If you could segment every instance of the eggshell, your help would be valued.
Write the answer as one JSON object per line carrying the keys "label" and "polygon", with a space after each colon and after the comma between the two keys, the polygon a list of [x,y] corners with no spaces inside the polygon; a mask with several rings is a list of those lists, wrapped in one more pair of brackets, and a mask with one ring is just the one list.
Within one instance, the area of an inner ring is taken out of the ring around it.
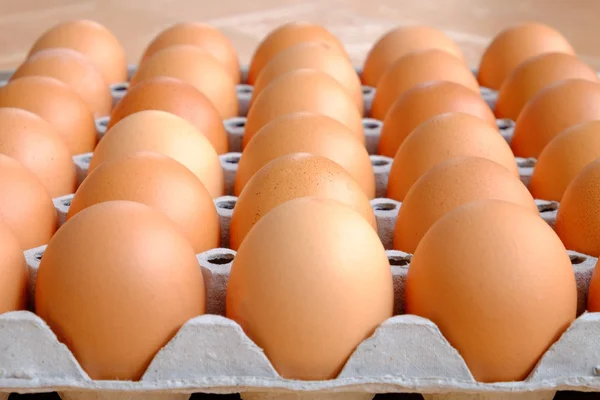
{"label": "eggshell", "polygon": [[341,122],[358,135],[364,135],[361,114],[345,89],[331,76],[321,71],[309,69],[299,69],[281,75],[275,79],[256,97],[248,113],[243,140],[244,148],[253,136],[265,125],[277,117],[294,112],[315,112],[329,116]]}
{"label": "eggshell", "polygon": [[88,175],[103,162],[114,159],[140,151],[153,151],[171,157],[191,170],[200,179],[213,198],[224,194],[224,180],[222,168],[217,154],[206,137],[200,134],[194,126],[185,120],[172,114],[163,111],[149,110],[131,114],[109,129],[95,150],[88,169]]}
{"label": "eggshell", "polygon": [[57,228],[57,221],[56,212],[51,197],[36,176],[17,161],[0,153],[0,219],[8,225],[18,239],[22,250],[33,248],[48,243]]}
{"label": "eggshell", "polygon": [[146,110],[158,110],[165,111],[178,116],[193,124],[211,143],[219,155],[228,152],[228,142],[227,135],[218,111],[206,96],[193,86],[177,79],[165,77],[156,77],[140,83],[129,89],[127,93],[118,103],[113,110],[108,126],[108,130],[122,119],[133,113]]}
{"label": "eggshell", "polygon": [[600,273],[598,269],[596,263],[591,279],[588,293],[588,297],[587,310],[590,312],[600,312]]}
{"label": "eggshell", "polygon": [[362,80],[364,84],[372,86],[378,86],[378,81],[385,72],[397,59],[414,51],[429,49],[438,49],[453,55],[462,60],[464,59],[461,49],[458,45],[441,31],[427,26],[416,25],[418,26],[407,26],[399,27],[388,32],[378,39],[367,55],[362,74]]}
{"label": "eggshell", "polygon": [[499,89],[504,81],[518,65],[529,58],[543,53],[558,52],[574,55],[575,51],[565,37],[552,27],[539,23],[526,23],[510,27],[498,33],[483,54],[478,71],[478,80],[481,85],[495,90]]}
{"label": "eggshell", "polygon": [[88,58],[99,70],[108,84],[123,82],[127,81],[127,61],[125,52],[118,40],[107,28],[95,21],[87,20],[74,20],[58,24],[41,35],[33,45],[29,52],[30,56],[41,50],[51,48],[68,48],[78,51]]}
{"label": "eggshell", "polygon": [[488,159],[501,165],[518,177],[519,173],[518,168],[511,150],[505,139],[496,130],[483,120],[468,114],[460,113],[444,113],[427,120],[416,128],[403,142],[396,154],[390,171],[387,189],[387,197],[402,202],[406,194],[418,178],[431,168],[439,163],[453,158],[465,156],[473,156]]}
{"label": "eggshell", "polygon": [[330,43],[324,42],[302,42],[286,49],[277,54],[261,71],[254,84],[253,99],[271,82],[280,75],[297,69],[314,69],[319,70],[328,74],[339,82],[348,92],[348,93],[355,102],[361,114],[364,112],[363,95],[361,82],[350,60],[343,54],[339,52],[339,49]]}
{"label": "eggshell", "polygon": [[479,94],[479,86],[473,74],[462,60],[445,51],[437,49],[428,49],[410,53],[397,59],[378,80],[375,96],[372,103],[371,114],[373,118],[383,120],[387,112],[396,99],[409,89],[421,83],[433,81],[449,81],[461,84]]}
{"label": "eggshell", "polygon": [[371,161],[364,145],[356,139],[349,129],[340,123],[326,116],[312,113],[293,113],[284,115],[273,120],[262,128],[248,144],[244,150],[239,162],[235,178],[234,189],[235,194],[239,195],[246,184],[255,173],[270,161],[287,154],[299,152],[305,152],[325,157],[335,162],[347,170],[362,188],[369,198],[373,198],[375,194],[375,181]]}
{"label": "eggshell", "polygon": [[494,115],[487,104],[480,96],[464,86],[454,82],[438,81],[418,85],[404,92],[391,106],[384,120],[377,152],[383,156],[394,157],[398,149],[406,137],[420,124],[437,115],[448,112],[460,112],[472,115],[482,119],[495,128],[496,124]]}
{"label": "eggshell", "polygon": [[68,220],[84,209],[98,203],[114,200],[130,200],[146,204],[162,212],[172,220],[191,243],[197,254],[220,246],[220,227],[218,215],[211,196],[199,179],[186,167],[169,157],[157,153],[147,152],[139,152],[102,163],[85,179],[75,194],[67,215]]}
{"label": "eggshell", "polygon": [[146,205],[127,201],[112,201],[98,204],[83,211],[65,223],[49,243],[39,266],[35,291],[36,312],[71,351],[81,366],[93,380],[139,380],[154,356],[176,333],[186,321],[205,312],[205,293],[202,274],[192,246],[167,217]]}
{"label": "eggshell", "polygon": [[324,42],[330,44],[339,50],[341,54],[349,57],[341,41],[334,35],[322,26],[306,22],[292,22],[280,26],[268,34],[257,47],[252,57],[248,73],[248,83],[252,85],[256,80],[260,72],[269,62],[272,58],[280,52],[298,43],[311,42]]}
{"label": "eggshell", "polygon": [[0,222],[0,276],[3,276],[0,280],[0,314],[7,312],[27,309],[27,297],[29,285],[28,282],[28,272],[23,251],[18,240],[13,232],[7,224]]}
{"label": "eggshell", "polygon": [[498,200],[485,200],[464,205],[449,213],[433,225],[420,244],[409,267],[405,289],[405,312],[427,318],[436,324],[444,336],[459,351],[477,382],[520,381],[525,379],[541,357],[575,319],[577,302],[577,288],[571,263],[564,247],[549,225],[537,215],[518,205]]}
{"label": "eggshell", "polygon": [[223,119],[234,117],[238,115],[238,104],[235,83],[226,69],[217,59],[208,52],[191,45],[177,45],[158,51],[139,66],[130,83],[133,86],[142,81],[159,76],[165,76],[180,79],[193,85],[211,101]]}
{"label": "eggshell", "polygon": [[330,198],[338,201],[352,208],[363,216],[376,230],[377,228],[375,217],[368,198],[360,186],[344,168],[327,158],[306,153],[293,153],[278,158],[270,162],[260,169],[247,183],[240,195],[233,211],[230,227],[230,245],[232,249],[237,250],[250,229],[269,211],[280,204],[295,198],[309,196],[320,198]]}
{"label": "eggshell", "polygon": [[462,157],[451,159],[438,164],[427,171],[415,182],[406,195],[399,212],[395,227],[393,248],[410,253],[414,253],[423,237],[433,224],[450,211],[463,204],[483,199],[495,199],[508,201],[520,205],[537,215],[538,211],[533,198],[521,181],[513,173],[502,166],[490,160],[478,157]]}
{"label": "eggshell", "polygon": [[516,157],[538,157],[545,146],[557,135],[562,131],[581,122],[600,119],[600,83],[577,79],[570,79],[552,84],[540,91],[529,101],[520,114],[516,122],[511,147]]}
{"label": "eggshell", "polygon": [[22,109],[5,107],[0,109],[0,152],[18,161],[36,175],[51,197],[57,197],[74,193],[77,183],[76,170],[69,150],[54,127],[37,115]]}
{"label": "eggshell", "polygon": [[240,324],[249,337],[260,347],[283,379],[320,380],[335,378],[358,344],[372,334],[376,327],[393,315],[393,286],[390,267],[383,247],[375,231],[361,215],[335,200],[304,197],[283,203],[266,214],[250,231],[239,249],[231,268],[226,297],[226,315]]}
{"label": "eggshell", "polygon": [[598,78],[595,71],[588,65],[573,55],[562,53],[545,53],[528,59],[515,68],[512,72],[504,81],[499,91],[495,109],[495,113],[498,118],[509,118],[515,121],[525,104],[539,91],[550,84],[567,79],[582,79],[597,82]]}
{"label": "eggshell", "polygon": [[140,62],[142,63],[155,53],[166,48],[178,45],[192,45],[208,52],[216,58],[224,67],[228,72],[235,83],[240,83],[241,77],[240,67],[236,51],[229,39],[218,29],[209,25],[199,22],[185,22],[175,24],[160,32],[150,43],[146,49]]}

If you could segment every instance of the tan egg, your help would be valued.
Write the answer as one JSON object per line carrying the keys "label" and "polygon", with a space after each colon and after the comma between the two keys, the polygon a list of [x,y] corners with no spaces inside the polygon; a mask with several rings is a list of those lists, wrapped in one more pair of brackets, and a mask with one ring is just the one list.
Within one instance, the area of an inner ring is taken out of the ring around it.
{"label": "tan egg", "polygon": [[394,157],[398,149],[407,136],[422,123],[437,115],[448,112],[460,112],[472,115],[486,121],[491,127],[496,127],[496,120],[490,108],[480,95],[462,85],[452,82],[441,81],[421,84],[410,89],[400,96],[392,105],[384,120],[377,152],[383,156]]}
{"label": "tan egg", "polygon": [[97,135],[93,116],[86,104],[74,90],[65,84],[53,78],[36,76],[29,76],[16,79],[0,89],[0,107],[9,107],[20,108],[33,112],[52,124],[56,129],[61,138],[66,144],[71,154],[74,155],[93,151],[97,141]]}
{"label": "tan egg", "polygon": [[261,348],[281,377],[286,379],[323,380],[335,378],[357,346],[372,334],[381,323],[392,316],[394,299],[392,276],[385,251],[375,231],[359,213],[335,200],[309,197],[303,197],[288,201],[272,209],[251,230],[240,247],[233,262],[227,288],[226,315],[240,324],[248,336]]}
{"label": "tan egg", "polygon": [[505,139],[489,124],[483,120],[471,115],[462,113],[445,113],[434,117],[419,125],[404,141],[395,155],[390,172],[387,189],[387,197],[402,202],[412,185],[426,172],[439,163],[456,157],[471,156],[484,158],[496,162],[512,172],[514,176],[519,177],[519,173],[517,165],[511,150]]}
{"label": "tan egg", "polygon": [[57,197],[74,193],[77,186],[77,180],[75,166],[69,150],[52,125],[35,114],[21,108],[0,108],[0,152],[18,161],[36,175],[51,197]]}
{"label": "tan egg", "polygon": [[254,84],[261,70],[280,52],[296,44],[308,42],[325,42],[330,44],[339,50],[339,52],[349,58],[349,57],[341,41],[334,35],[322,26],[306,22],[294,22],[282,25],[268,34],[257,47],[252,57],[247,80],[250,85]]}
{"label": "tan egg", "polygon": [[240,67],[236,51],[230,40],[221,31],[216,28],[206,24],[198,22],[186,22],[173,25],[159,33],[148,46],[145,51],[140,62],[142,63],[155,53],[166,48],[178,45],[191,45],[202,49],[208,52],[221,62],[221,63],[228,72],[235,83],[240,83],[241,77]]}
{"label": "tan egg", "polygon": [[358,135],[364,135],[361,114],[345,89],[333,78],[324,72],[308,69],[301,69],[282,74],[271,82],[256,98],[249,110],[243,140],[244,148],[255,134],[265,125],[277,117],[294,112],[315,112],[329,116],[341,122]]}
{"label": "tan egg", "polygon": [[13,232],[7,224],[0,222],[0,275],[3,277],[0,280],[0,314],[11,311],[26,310],[28,305],[29,275],[23,251],[17,238]]}
{"label": "tan egg", "polygon": [[409,190],[405,197],[399,212],[395,227],[393,248],[413,254],[426,232],[443,216],[460,205],[483,199],[495,199],[508,201],[519,205],[537,214],[538,210],[533,198],[524,185],[515,174],[493,161],[478,157],[461,157],[447,160],[434,166],[422,175]]}
{"label": "tan egg", "polygon": [[485,51],[481,59],[478,74],[478,80],[481,86],[498,90],[504,81],[519,64],[531,57],[550,52],[559,52],[574,55],[575,51],[565,37],[552,27],[538,23],[526,23],[505,29],[496,36]]}
{"label": "tan egg", "polygon": [[413,87],[425,82],[438,81],[447,81],[459,83],[479,94],[479,86],[475,77],[462,60],[445,51],[436,49],[429,49],[410,53],[396,60],[381,77],[378,82],[371,110],[371,117],[383,120],[387,112],[397,98]]}
{"label": "tan egg", "polygon": [[545,87],[556,82],[567,79],[582,79],[597,82],[598,78],[595,71],[588,65],[573,55],[562,53],[545,53],[528,59],[515,68],[512,72],[504,81],[499,91],[495,109],[495,113],[498,118],[508,118],[516,120],[526,103]]}
{"label": "tan egg", "polygon": [[87,177],[78,189],[72,201],[67,216],[67,220],[76,215],[81,211],[97,203],[115,200],[130,200],[146,204],[162,212],[174,222],[191,243],[197,254],[220,246],[220,227],[219,218],[211,196],[199,179],[186,167],[169,157],[154,152],[139,152],[102,163]]}
{"label": "tan egg", "polygon": [[22,250],[30,249],[48,243],[57,228],[57,216],[52,200],[45,188],[32,172],[15,160],[0,153],[0,219],[8,225],[15,235],[19,242]]}
{"label": "tan egg", "polygon": [[295,198],[308,196],[320,198],[328,198],[336,200],[352,208],[363,216],[376,231],[377,227],[374,214],[368,198],[360,186],[344,168],[327,158],[307,153],[293,153],[278,158],[268,163],[257,172],[248,182],[240,194],[233,211],[230,227],[230,245],[232,249],[237,250],[250,230],[265,214],[278,205]]}
{"label": "tan egg", "polygon": [[178,45],[158,51],[139,66],[130,83],[132,86],[149,79],[160,76],[164,76],[176,78],[193,85],[211,101],[223,119],[234,117],[238,115],[238,105],[236,87],[227,70],[217,59],[208,52],[191,45]]}
{"label": "tan egg", "polygon": [[427,318],[437,325],[443,335],[464,359],[475,380],[482,382],[522,381],[526,379],[541,357],[576,318],[577,288],[569,256],[550,226],[537,215],[513,203],[497,200],[482,200],[464,205],[448,213],[432,226],[419,245],[408,270],[405,292],[406,313]]}
{"label": "tan egg", "polygon": [[532,157],[537,158],[547,144],[562,131],[581,122],[600,119],[600,83],[577,79],[571,79],[552,84],[539,92],[530,100],[519,115],[515,125],[514,133],[511,143],[511,147],[516,157]]}
{"label": "tan egg", "polygon": [[97,22],[89,20],[73,20],[56,25],[39,37],[30,50],[29,55],[30,56],[41,50],[51,48],[68,48],[78,51],[88,58],[99,70],[108,84],[123,82],[127,81],[127,61],[125,52],[118,40],[107,28]]}
{"label": "tan egg", "polygon": [[361,82],[351,62],[346,55],[340,53],[338,48],[330,43],[324,42],[302,42],[286,49],[277,54],[261,71],[254,84],[253,99],[273,80],[284,73],[299,69],[315,69],[327,73],[338,81],[347,91],[356,104],[361,114],[364,110],[363,97]]}
{"label": "tan egg", "polygon": [[59,340],[66,345],[89,376],[95,380],[139,380],[158,351],[167,344],[185,322],[205,312],[205,291],[202,274],[192,246],[173,223],[160,212],[140,203],[125,201],[109,201],[88,208],[66,222],[48,244],[39,267],[35,290],[36,313],[48,324]]}
{"label": "tan egg", "polygon": [[293,113],[284,115],[275,119],[263,127],[248,144],[244,150],[240,159],[235,177],[234,194],[239,195],[246,184],[254,174],[270,161],[287,154],[299,152],[305,152],[325,157],[335,162],[347,170],[363,189],[369,198],[373,198],[375,194],[375,181],[371,162],[367,151],[363,144],[357,140],[349,129],[340,123],[325,116],[311,113]]}
{"label": "tan egg", "polygon": [[211,143],[218,154],[228,153],[228,138],[222,120],[217,110],[207,97],[192,85],[174,78],[162,77],[156,77],[140,83],[129,89],[127,93],[118,103],[113,110],[108,127],[109,129],[122,119],[136,112],[147,110],[158,110],[165,111],[178,116],[193,124]]}
{"label": "tan egg", "polygon": [[374,87],[378,85],[378,81],[385,72],[397,59],[415,51],[430,49],[439,49],[455,56],[464,62],[464,58],[460,47],[451,39],[441,31],[430,27],[417,25],[401,27],[392,30],[381,36],[368,53],[363,69],[362,76],[363,83]]}
{"label": "tan egg", "polygon": [[151,151],[171,157],[185,166],[195,174],[204,185],[213,198],[224,195],[224,180],[222,168],[217,154],[207,139],[199,133],[193,125],[178,116],[163,111],[149,110],[131,114],[109,129],[95,150],[88,169],[88,175],[104,161],[111,160],[140,151]]}

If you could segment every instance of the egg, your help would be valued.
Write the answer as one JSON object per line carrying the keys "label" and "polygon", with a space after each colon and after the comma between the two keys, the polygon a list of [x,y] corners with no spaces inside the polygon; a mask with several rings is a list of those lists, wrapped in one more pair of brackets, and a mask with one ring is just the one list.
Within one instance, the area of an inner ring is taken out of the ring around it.
{"label": "egg", "polygon": [[220,246],[220,227],[219,218],[211,196],[200,180],[186,167],[169,157],[154,152],[138,152],[102,163],[83,181],[72,200],[67,216],[67,220],[89,207],[99,203],[114,200],[130,200],[146,204],[162,212],[174,222],[192,245],[197,254]]}
{"label": "egg", "polygon": [[240,83],[241,77],[240,67],[236,51],[230,40],[218,29],[207,24],[199,22],[184,22],[175,24],[160,32],[149,44],[143,54],[140,64],[144,62],[155,53],[161,50],[178,45],[192,45],[208,52],[216,58],[224,67],[228,72],[235,84]]}
{"label": "egg", "polygon": [[472,115],[486,121],[491,127],[496,127],[496,121],[494,115],[485,101],[476,93],[462,85],[454,82],[439,81],[420,84],[406,91],[393,103],[385,117],[378,146],[378,153],[385,156],[394,157],[398,149],[406,137],[420,124],[437,115],[448,112],[460,112]]}
{"label": "egg", "polygon": [[222,119],[231,118],[238,115],[238,104],[235,83],[226,69],[217,59],[208,52],[192,45],[178,45],[158,51],[139,66],[130,83],[133,86],[148,79],[159,76],[165,76],[180,79],[193,85],[208,98],[219,112]]}
{"label": "egg", "polygon": [[529,58],[543,53],[558,52],[574,55],[575,51],[565,37],[552,27],[539,23],[525,23],[507,28],[496,35],[483,54],[478,71],[478,80],[481,85],[495,90],[499,89],[504,81],[518,65]]}
{"label": "egg", "polygon": [[464,205],[447,214],[431,227],[419,245],[408,269],[405,291],[405,305],[407,313],[430,319],[465,361],[475,380],[483,382],[523,381],[549,347],[556,341],[576,318],[577,288],[569,256],[550,226],[537,215],[518,205],[500,200],[483,200]]}
{"label": "egg", "polygon": [[433,81],[449,81],[461,84],[479,94],[479,86],[473,74],[462,60],[445,51],[437,49],[429,49],[413,52],[399,58],[388,68],[378,81],[371,109],[371,117],[383,120],[387,112],[396,99],[409,89],[421,83]]}
{"label": "egg", "polygon": [[75,50],[81,53],[89,59],[101,73],[108,84],[123,82],[127,81],[127,61],[125,52],[118,40],[107,28],[95,21],[87,20],[73,20],[56,25],[41,35],[33,45],[29,52],[30,56],[41,50],[52,48],[67,48]]}
{"label": "egg", "polygon": [[48,324],[59,340],[66,345],[89,376],[95,380],[139,380],[156,353],[167,344],[185,322],[205,312],[205,291],[202,274],[192,246],[175,225],[163,214],[143,204],[127,201],[110,201],[95,205],[79,213],[64,224],[47,246],[38,269],[35,291],[36,313]]}
{"label": "egg", "polygon": [[0,314],[11,311],[26,310],[28,303],[28,291],[29,287],[28,278],[28,271],[24,255],[20,244],[16,236],[7,224],[0,222],[0,273],[2,277],[0,280]]}
{"label": "egg", "polygon": [[13,232],[18,240],[22,250],[30,249],[48,243],[57,228],[57,216],[52,200],[45,188],[32,172],[27,169],[17,161],[0,153],[0,220],[7,224]]}
{"label": "egg", "polygon": [[79,94],[95,117],[109,116],[112,106],[112,98],[109,86],[104,80],[102,75],[84,55],[72,49],[51,48],[39,51],[23,62],[11,77],[11,80],[25,76],[45,76],[57,79],[68,85]]}
{"label": "egg", "polygon": [[151,151],[168,156],[181,163],[194,173],[204,185],[213,198],[224,195],[224,180],[222,168],[217,154],[206,137],[199,133],[195,127],[184,119],[163,111],[148,110],[132,114],[125,118],[108,130],[104,137],[95,150],[88,169],[88,176],[103,162],[140,151]]}
{"label": "egg", "polygon": [[537,158],[547,144],[562,131],[581,122],[600,119],[600,83],[577,79],[570,79],[552,84],[537,93],[527,104],[520,113],[515,125],[511,146],[514,154],[519,157],[532,157]]}
{"label": "egg", "polygon": [[75,166],[68,148],[54,127],[37,115],[22,109],[5,107],[0,109],[0,152],[18,161],[25,167],[35,174],[51,197],[57,197],[72,193],[76,190],[77,180]]}
{"label": "egg", "polygon": [[335,200],[306,197],[288,201],[272,209],[252,228],[241,245],[231,267],[226,298],[226,315],[240,324],[248,336],[261,348],[281,377],[286,379],[323,380],[335,378],[357,346],[372,334],[376,327],[392,315],[394,298],[391,272],[384,248],[373,228],[359,213]]}
{"label": "egg", "polygon": [[528,59],[515,68],[512,72],[504,81],[499,91],[495,109],[495,113],[498,118],[509,118],[515,121],[526,103],[543,88],[553,83],[567,79],[583,79],[597,82],[598,78],[595,71],[588,65],[573,55],[562,53],[545,53]]}
{"label": "egg", "polygon": [[501,165],[518,177],[519,173],[512,151],[504,138],[489,124],[483,120],[472,115],[461,113],[445,113],[436,116],[422,123],[405,139],[395,155],[389,175],[387,190],[387,197],[401,202],[417,179],[430,169],[441,162],[457,157],[472,156],[488,159]]}
{"label": "egg", "polygon": [[230,245],[232,249],[237,250],[250,230],[265,214],[278,205],[295,198],[310,196],[320,198],[328,198],[336,200],[350,207],[363,216],[376,230],[377,226],[374,214],[368,198],[360,186],[344,168],[327,158],[307,153],[292,153],[275,159],[264,166],[250,179],[242,191],[233,210],[230,226]]}
{"label": "egg", "polygon": [[358,183],[368,197],[372,199],[375,195],[375,181],[371,161],[364,145],[354,137],[353,133],[346,127],[337,121],[322,115],[307,113],[294,113],[284,115],[275,119],[263,127],[248,144],[244,150],[240,159],[235,177],[234,192],[238,196],[244,187],[253,175],[270,161],[287,154],[299,152],[305,152],[325,157],[335,162],[347,170]]}
{"label": "egg", "polygon": [[362,73],[362,79],[363,83],[374,87],[378,85],[378,81],[385,72],[397,59],[414,51],[429,49],[438,49],[453,55],[462,60],[464,59],[461,49],[455,42],[442,32],[433,28],[426,26],[416,25],[418,26],[405,26],[394,29],[388,32],[378,39],[369,52],[365,61]]}
{"label": "egg", "polygon": [[478,157],[461,157],[447,160],[436,165],[423,174],[414,184],[406,194],[398,215],[394,232],[393,248],[410,253],[414,253],[425,234],[440,218],[460,205],[483,199],[495,199],[508,201],[519,205],[536,215],[538,210],[533,198],[527,189],[515,174],[493,161]]}
{"label": "egg", "polygon": [[339,52],[339,49],[330,43],[324,42],[304,42],[291,46],[277,54],[261,71],[254,84],[253,95],[255,99],[265,87],[276,78],[284,73],[299,69],[315,69],[326,73],[338,81],[348,92],[348,93],[355,102],[361,114],[364,112],[363,97],[361,82],[350,60],[343,54]]}
{"label": "egg", "polygon": [[341,122],[358,135],[364,135],[361,114],[347,92],[334,78],[323,72],[310,69],[299,69],[281,75],[275,79],[257,96],[249,110],[243,138],[243,146],[245,147],[255,134],[265,125],[277,117],[294,112],[315,112],[329,116]]}
{"label": "egg", "polygon": [[280,26],[268,34],[257,47],[252,57],[247,78],[249,84],[254,84],[261,70],[280,52],[296,44],[308,42],[324,42],[329,44],[340,51],[339,52],[349,58],[342,42],[334,35],[322,26],[306,22],[292,22]]}
{"label": "egg", "polygon": [[122,119],[136,112],[147,110],[158,110],[168,112],[184,119],[193,124],[211,143],[219,155],[228,152],[228,141],[225,129],[218,111],[206,96],[193,86],[177,79],[165,77],[156,77],[140,83],[129,89],[127,93],[117,104],[112,112],[108,128],[109,129]]}
{"label": "egg", "polygon": [[587,310],[590,312],[600,312],[600,273],[596,265],[592,274],[588,293],[587,306]]}

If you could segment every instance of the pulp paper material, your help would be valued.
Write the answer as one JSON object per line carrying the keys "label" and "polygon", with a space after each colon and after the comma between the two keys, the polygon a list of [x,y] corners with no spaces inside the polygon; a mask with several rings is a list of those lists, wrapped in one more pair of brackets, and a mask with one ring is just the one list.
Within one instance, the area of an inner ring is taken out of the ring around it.
{"label": "pulp paper material", "polygon": [[512,140],[514,133],[515,122],[509,119],[503,118],[505,119],[498,119],[496,120],[497,126],[500,131],[501,134],[506,141],[510,144]]}
{"label": "pulp paper material", "polygon": [[535,167],[536,159],[532,158],[526,158],[516,157],[515,159],[517,163],[518,167],[519,175],[522,182],[528,187],[530,182],[534,167]]}

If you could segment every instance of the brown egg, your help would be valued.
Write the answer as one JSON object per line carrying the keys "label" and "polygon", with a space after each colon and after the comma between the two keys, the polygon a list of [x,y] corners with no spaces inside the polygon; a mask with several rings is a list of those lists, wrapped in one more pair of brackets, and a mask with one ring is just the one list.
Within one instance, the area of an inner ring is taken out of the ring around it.
{"label": "brown egg", "polygon": [[28,301],[28,290],[29,286],[28,279],[28,271],[22,248],[18,240],[13,232],[7,224],[0,222],[0,254],[1,258],[0,267],[0,275],[3,277],[0,280],[0,314],[11,311],[26,310]]}
{"label": "brown egg", "polygon": [[193,85],[211,101],[223,119],[234,117],[238,115],[238,105],[235,82],[231,78],[224,66],[213,56],[208,52],[191,45],[178,45],[158,51],[140,66],[130,82],[132,86],[149,79],[160,76],[165,76],[180,79]]}
{"label": "brown egg", "polygon": [[140,203],[125,201],[109,201],[92,206],[66,222],[48,244],[40,264],[35,289],[36,312],[71,351],[83,369],[93,380],[139,380],[155,355],[177,332],[186,321],[205,312],[205,291],[202,274],[192,246],[180,232],[176,225],[160,212]]}
{"label": "brown egg", "polygon": [[124,49],[114,35],[105,27],[97,22],[88,20],[73,20],[56,25],[39,37],[30,50],[29,55],[30,56],[41,50],[51,48],[68,48],[78,51],[88,58],[99,70],[108,84],[123,82],[127,81],[127,61]]}
{"label": "brown egg", "polygon": [[497,90],[517,66],[529,58],[543,53],[556,52],[571,54],[575,54],[574,50],[563,35],[551,27],[538,23],[526,23],[505,29],[496,36],[487,48],[482,57],[478,72],[478,78],[480,85]]}
{"label": "brown egg", "polygon": [[257,172],[248,182],[240,194],[232,214],[230,229],[230,247],[236,251],[249,231],[265,214],[278,205],[295,198],[308,196],[320,198],[329,198],[340,202],[352,208],[359,213],[376,229],[376,220],[368,198],[360,186],[344,168],[327,158],[307,153],[293,153],[278,158],[268,163]]}
{"label": "brown egg", "polygon": [[414,184],[407,193],[399,212],[394,233],[394,248],[410,253],[414,253],[423,237],[433,224],[450,211],[463,204],[483,199],[495,199],[508,201],[519,205],[537,214],[538,210],[533,198],[527,189],[515,174],[493,161],[478,157],[461,157],[447,160],[436,165],[423,174]]}
{"label": "brown egg", "polygon": [[36,176],[17,161],[0,153],[0,219],[8,225],[15,235],[19,242],[22,250],[30,249],[48,243],[57,228],[57,215],[51,197]]}
{"label": "brown egg", "polygon": [[479,157],[491,160],[505,167],[518,178],[519,172],[514,157],[509,146],[504,138],[489,124],[483,120],[471,115],[462,113],[444,113],[427,120],[416,128],[403,142],[396,154],[390,171],[387,189],[387,197],[401,202],[417,179],[434,166],[442,162],[456,157],[469,156]]}
{"label": "brown egg", "polygon": [[77,181],[76,172],[72,157],[66,145],[52,125],[37,115],[22,109],[5,107],[0,109],[0,152],[18,161],[36,175],[51,197],[58,197],[75,192]]}
{"label": "brown egg", "polygon": [[515,121],[526,103],[536,94],[545,87],[556,82],[567,79],[582,79],[597,82],[598,78],[595,71],[588,65],[573,55],[562,53],[545,53],[528,59],[515,68],[512,72],[504,81],[499,91],[495,109],[495,113],[498,118],[509,118]]}
{"label": "brown egg", "polygon": [[592,275],[588,293],[588,297],[587,310],[590,312],[600,312],[600,273],[596,263],[596,265]]}
{"label": "brown egg", "polygon": [[549,225],[537,215],[520,206],[500,200],[483,200],[464,205],[447,214],[432,226],[419,245],[410,265],[405,288],[406,313],[430,319],[462,357],[476,380],[482,382],[522,381],[527,377],[540,358],[576,318],[577,289],[572,266],[564,247]]}
{"label": "brown egg", "polygon": [[249,84],[254,84],[261,70],[280,52],[296,44],[307,42],[323,42],[328,43],[339,50],[340,53],[348,56],[341,41],[325,28],[321,26],[306,22],[294,22],[279,26],[278,28],[270,32],[257,47],[252,57],[247,79]]}
{"label": "brown egg", "polygon": [[226,315],[240,324],[248,336],[261,348],[279,374],[285,379],[318,380],[332,379],[336,377],[356,347],[393,313],[393,286],[391,272],[385,251],[375,231],[359,213],[335,200],[319,198],[305,197],[288,201],[272,209],[251,230],[240,247],[232,266],[227,288]]}
{"label": "brown egg", "polygon": [[202,182],[212,197],[218,197],[224,195],[224,180],[222,168],[217,154],[207,139],[199,133],[193,125],[178,116],[163,111],[149,110],[139,112],[126,117],[110,129],[105,135],[95,150],[89,166],[88,175],[103,162],[114,159],[140,151],[153,151],[171,157],[191,170]]}
{"label": "brown egg", "polygon": [[263,127],[248,144],[242,154],[235,177],[234,192],[238,196],[246,184],[254,174],[270,161],[287,154],[299,152],[305,152],[325,157],[335,162],[347,170],[363,189],[369,198],[373,198],[375,194],[375,181],[371,161],[364,145],[354,137],[347,127],[325,116],[319,116],[309,113],[294,113],[284,115],[275,119]]}
{"label": "brown egg", "polygon": [[162,212],[174,222],[191,243],[197,254],[220,246],[220,227],[218,215],[211,196],[199,179],[186,167],[169,157],[154,152],[139,152],[102,163],[85,179],[75,194],[67,215],[68,220],[84,209],[98,203],[114,200],[130,200],[146,204]]}
{"label": "brown egg", "polygon": [[196,127],[203,135],[207,137],[219,155],[228,152],[228,142],[227,135],[218,111],[206,96],[193,86],[177,79],[165,77],[156,77],[140,83],[129,89],[127,93],[118,103],[113,110],[108,127],[109,129],[122,119],[133,113],[146,110],[158,110],[165,111],[185,119]]}
{"label": "brown egg", "polygon": [[443,82],[432,82],[421,84],[410,89],[403,94],[395,101],[384,118],[378,149],[379,154],[390,157],[394,157],[398,149],[406,137],[420,124],[437,115],[448,112],[460,112],[472,115],[482,119],[495,128],[496,122],[494,115],[485,101],[478,94],[458,83],[442,81]]}
{"label": "brown egg", "polygon": [[0,107],[10,107],[21,108],[33,112],[52,124],[73,155],[89,152],[93,150],[97,141],[97,135],[93,116],[86,104],[75,91],[65,84],[53,78],[36,76],[17,78],[5,86],[0,87]]}
{"label": "brown egg", "polygon": [[25,76],[45,76],[57,79],[68,85],[77,92],[86,103],[90,111],[97,117],[110,115],[112,104],[112,99],[110,90],[102,75],[84,55],[72,49],[52,48],[41,50],[24,61],[11,77],[11,80]]}
{"label": "brown egg", "polygon": [[147,47],[140,62],[142,63],[155,53],[166,48],[178,45],[192,45],[208,52],[216,58],[224,67],[228,71],[235,84],[240,83],[241,77],[240,67],[235,48],[227,37],[221,31],[216,28],[206,24],[198,22],[187,22],[173,25],[158,34]]}
{"label": "brown egg", "polygon": [[520,157],[533,157],[537,158],[545,146],[557,135],[562,131],[581,122],[600,119],[600,83],[577,79],[571,79],[552,84],[539,92],[530,100],[519,115],[515,127],[511,145],[514,155]]}
{"label": "brown egg", "polygon": [[433,81],[449,81],[461,84],[479,94],[479,86],[473,74],[462,60],[445,51],[437,49],[429,49],[410,53],[397,59],[386,71],[381,77],[378,82],[371,110],[371,117],[383,120],[387,112],[397,98],[405,92],[418,84]]}
{"label": "brown egg", "polygon": [[364,135],[361,114],[345,89],[331,76],[321,71],[309,69],[301,69],[282,74],[271,82],[256,98],[249,110],[243,140],[244,148],[253,136],[265,125],[277,117],[294,112],[315,112],[329,116],[339,121],[358,134]]}
{"label": "brown egg", "polygon": [[438,49],[453,55],[462,60],[464,60],[462,52],[459,46],[451,39],[442,32],[427,26],[403,26],[390,31],[378,39],[368,54],[363,68],[362,77],[363,83],[374,87],[378,85],[378,81],[385,72],[397,59],[414,51],[430,49]]}
{"label": "brown egg", "polygon": [[326,73],[338,81],[348,92],[348,93],[355,102],[361,114],[364,112],[363,95],[361,82],[351,62],[346,55],[340,53],[338,48],[330,43],[324,42],[302,42],[286,49],[277,54],[261,71],[254,84],[253,99],[271,82],[280,75],[298,69],[315,69]]}

